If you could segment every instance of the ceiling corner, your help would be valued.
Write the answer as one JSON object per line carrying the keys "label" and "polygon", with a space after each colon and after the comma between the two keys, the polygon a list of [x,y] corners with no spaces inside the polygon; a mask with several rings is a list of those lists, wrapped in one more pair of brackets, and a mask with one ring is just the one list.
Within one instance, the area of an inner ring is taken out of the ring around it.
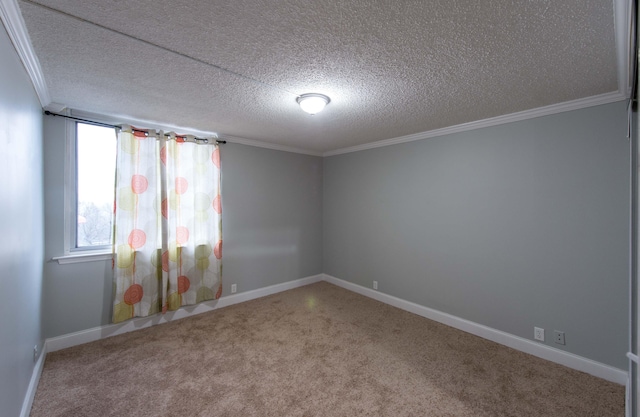
{"label": "ceiling corner", "polygon": [[632,51],[629,49],[633,46],[631,42],[633,25],[632,24],[633,0],[614,0],[614,21],[616,50],[618,77],[618,91],[626,97],[630,97],[632,82],[631,78],[633,75],[630,70]]}
{"label": "ceiling corner", "polygon": [[12,42],[31,80],[42,107],[45,108],[51,104],[51,99],[39,61],[34,51],[19,7],[16,0],[0,0],[0,19],[3,23]]}

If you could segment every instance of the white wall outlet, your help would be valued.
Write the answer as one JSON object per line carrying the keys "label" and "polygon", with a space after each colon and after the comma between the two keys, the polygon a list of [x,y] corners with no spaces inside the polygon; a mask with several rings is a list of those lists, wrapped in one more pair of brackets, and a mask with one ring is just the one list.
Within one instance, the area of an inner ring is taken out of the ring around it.
{"label": "white wall outlet", "polygon": [[233,294],[237,292],[237,284],[232,284],[231,287],[231,293]]}
{"label": "white wall outlet", "polygon": [[38,358],[38,346],[36,345],[34,345],[33,350],[33,361],[36,362]]}
{"label": "white wall outlet", "polygon": [[554,340],[556,344],[566,345],[565,344],[565,333],[561,331],[556,331],[558,330],[554,331]]}
{"label": "white wall outlet", "polygon": [[377,281],[373,281],[373,289],[376,290],[378,289],[378,283]]}
{"label": "white wall outlet", "polygon": [[545,339],[544,332],[544,328],[534,327],[534,339],[541,341],[544,341]]}

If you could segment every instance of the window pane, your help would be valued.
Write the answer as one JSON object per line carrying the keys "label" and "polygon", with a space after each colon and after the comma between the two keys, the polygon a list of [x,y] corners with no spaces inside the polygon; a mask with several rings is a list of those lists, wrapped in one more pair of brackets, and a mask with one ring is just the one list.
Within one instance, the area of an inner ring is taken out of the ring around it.
{"label": "window pane", "polygon": [[76,144],[77,164],[77,222],[76,247],[87,247],[111,244],[111,225],[114,197],[115,166],[116,154],[116,140],[115,129],[87,124],[77,123],[77,140]]}

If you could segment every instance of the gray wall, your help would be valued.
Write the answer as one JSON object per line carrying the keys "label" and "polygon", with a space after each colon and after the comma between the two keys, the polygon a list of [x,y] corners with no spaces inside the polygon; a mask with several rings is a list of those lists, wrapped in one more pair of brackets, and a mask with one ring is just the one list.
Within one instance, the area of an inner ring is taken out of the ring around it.
{"label": "gray wall", "polygon": [[45,250],[45,257],[43,293],[47,295],[43,299],[43,327],[44,337],[48,338],[91,328],[110,323],[112,278],[111,260],[61,265],[50,259],[64,254],[64,231],[65,166],[66,138],[65,119],[57,117],[44,116],[44,152],[46,156],[44,160]]}
{"label": "gray wall", "polygon": [[[380,291],[532,340],[534,325],[547,329],[546,344],[624,369],[627,338],[627,296],[628,142],[625,136],[625,104],[617,103],[399,145],[325,158],[320,158],[229,143],[221,147],[223,169],[224,297],[234,282],[242,292],[323,272],[368,287],[377,279]],[[111,306],[111,261],[61,265],[49,261],[45,263],[44,337],[53,337],[110,323]],[[45,260],[63,254],[64,162],[64,120],[45,117]],[[555,345],[552,340],[553,329],[566,331],[567,346]]]}
{"label": "gray wall", "polygon": [[229,143],[221,147],[223,210],[223,233],[224,239],[223,264],[226,290],[233,283],[237,283],[239,292],[250,290],[322,273],[322,158]]}
{"label": "gray wall", "polygon": [[[236,282],[239,293],[322,273],[322,158],[228,143],[221,146],[223,202],[223,296],[230,295],[230,285]],[[46,337],[53,337],[110,323],[112,299],[112,278],[111,261],[103,261],[61,265],[49,260],[45,265],[44,331]],[[45,219],[45,260],[64,253],[64,183],[65,121],[60,118],[45,117]]]}
{"label": "gray wall", "polygon": [[[379,291],[531,340],[534,326],[546,328],[546,344],[619,368],[626,369],[627,329],[629,162],[625,102],[611,104],[425,140],[324,158],[324,273],[370,288],[374,279],[379,282]],[[566,347],[553,343],[552,330],[566,331]]]}
{"label": "gray wall", "polygon": [[10,417],[19,415],[34,368],[33,353],[34,344],[42,349],[40,312],[42,285],[43,228],[42,213],[42,120],[40,104],[29,79],[9,39],[4,27],[0,25],[0,104],[0,141],[3,157],[0,167],[0,230],[2,234],[0,241],[0,280],[2,288],[0,292],[0,315],[2,322],[0,329],[0,393],[1,415]]}

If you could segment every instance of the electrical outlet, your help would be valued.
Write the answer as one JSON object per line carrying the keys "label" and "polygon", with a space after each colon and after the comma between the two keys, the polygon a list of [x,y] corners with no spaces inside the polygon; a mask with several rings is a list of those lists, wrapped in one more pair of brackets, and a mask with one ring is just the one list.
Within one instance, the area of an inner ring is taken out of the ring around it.
{"label": "electrical outlet", "polygon": [[555,343],[558,344],[565,345],[565,333],[561,331],[556,331],[558,330],[554,331]]}
{"label": "electrical outlet", "polygon": [[534,327],[534,339],[541,341],[544,341],[545,339],[544,332],[544,328]]}
{"label": "electrical outlet", "polygon": [[33,350],[33,361],[36,362],[38,358],[38,346],[36,345],[34,345]]}
{"label": "electrical outlet", "polygon": [[373,289],[376,290],[378,289],[378,283],[377,281],[373,281]]}
{"label": "electrical outlet", "polygon": [[231,293],[233,294],[237,292],[237,284],[232,284],[231,287]]}

